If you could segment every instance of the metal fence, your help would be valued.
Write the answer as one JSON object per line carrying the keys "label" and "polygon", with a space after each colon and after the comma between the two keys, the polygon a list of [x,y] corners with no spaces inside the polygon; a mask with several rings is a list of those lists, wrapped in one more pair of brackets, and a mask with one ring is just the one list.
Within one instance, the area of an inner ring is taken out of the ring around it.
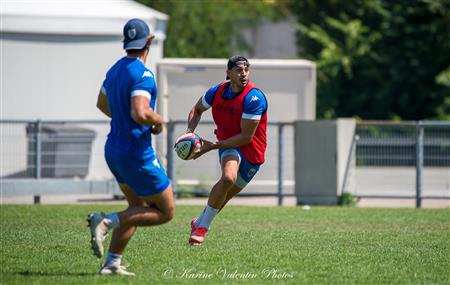
{"label": "metal fence", "polygon": [[[113,178],[103,158],[103,148],[109,128],[109,120],[73,121],[50,121],[0,120],[1,145],[0,150],[0,175],[2,194],[49,193],[93,193],[97,191],[111,193],[118,191]],[[364,121],[358,123],[355,134],[355,150],[348,160],[356,160],[356,169],[351,168],[352,163],[347,163],[346,177],[356,177],[355,196],[366,198],[416,198],[416,206],[420,207],[423,199],[450,199],[450,122],[407,122],[393,123]],[[280,205],[284,197],[294,195],[294,123],[269,123],[268,132],[268,145],[265,165],[241,195],[277,196]],[[167,151],[166,163],[168,172],[178,193],[189,193],[197,195],[206,195],[212,184],[221,176],[217,154],[210,153],[196,161],[183,161],[176,157],[173,147],[174,139],[185,131],[186,121],[172,121],[167,124],[167,136],[165,140]],[[214,140],[213,122],[201,122],[196,131],[209,140]],[[39,187],[33,185],[32,181],[40,181]],[[70,182],[78,182],[71,186]]]}
{"label": "metal fence", "polygon": [[[277,196],[280,206],[284,196],[294,196],[294,124],[290,122],[268,122],[268,143],[266,153],[266,160],[262,168],[252,181],[240,195],[243,196]],[[176,182],[176,191],[189,191],[193,188],[197,195],[204,195],[208,193],[210,188],[217,180],[221,174],[217,154],[207,155],[198,160],[192,161],[183,161],[177,158],[173,148],[176,137],[183,133],[186,128],[186,121],[171,121],[168,125],[168,135],[167,139],[168,154],[167,158],[168,172],[169,176]],[[214,140],[214,122],[202,121],[196,129],[197,133],[210,140]]]}
{"label": "metal fence", "polygon": [[424,137],[421,142],[423,150],[423,165],[429,167],[450,167],[450,125],[443,122],[401,122],[397,123],[393,122],[375,122],[364,121],[358,124],[356,133],[359,137],[356,152],[357,159],[356,161],[358,166],[415,166],[417,162],[416,148],[419,136]]}
{"label": "metal fence", "polygon": [[370,198],[416,198],[416,207],[421,207],[423,199],[450,199],[450,122],[435,121],[401,122],[365,121],[358,123],[356,131],[357,140],[356,147],[356,196]]}
{"label": "metal fence", "polygon": [[[19,120],[0,120],[1,145],[0,156],[0,177],[3,195],[14,195],[25,194],[29,195],[73,193],[100,193],[108,192],[120,194],[117,186],[113,187],[113,178],[104,160],[103,148],[109,128],[109,121],[103,120],[70,121],[58,120],[37,121]],[[253,196],[257,195],[268,196],[277,196],[281,205],[283,196],[294,196],[294,168],[293,123],[269,123],[268,130],[269,139],[266,155],[266,163],[254,180],[242,195]],[[177,158],[172,146],[176,137],[184,132],[186,125],[184,121],[172,121],[167,124],[167,136],[165,140],[167,151],[167,157],[162,157],[177,194],[205,195],[220,176],[220,170],[217,154],[212,152],[195,161],[184,161]],[[203,137],[213,140],[213,122],[201,122],[197,130]],[[157,137],[159,143],[163,140]]]}

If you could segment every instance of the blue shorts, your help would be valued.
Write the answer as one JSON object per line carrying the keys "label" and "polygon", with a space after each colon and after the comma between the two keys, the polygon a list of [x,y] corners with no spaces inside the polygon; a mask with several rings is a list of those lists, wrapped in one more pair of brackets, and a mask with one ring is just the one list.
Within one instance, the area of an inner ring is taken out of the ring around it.
{"label": "blue shorts", "polygon": [[222,159],[227,156],[234,156],[238,158],[239,163],[238,176],[235,185],[241,189],[245,188],[245,187],[252,179],[259,170],[260,166],[259,164],[253,164],[246,160],[239,149],[240,148],[230,148],[226,149],[219,149],[220,162],[222,162]]}
{"label": "blue shorts", "polygon": [[140,152],[133,151],[133,152],[121,150],[107,143],[105,146],[105,158],[108,166],[118,182],[122,184],[124,183],[130,186],[135,192],[137,196],[145,196],[157,194],[162,192],[169,187],[170,181],[163,167],[155,155],[151,148],[150,151]]}

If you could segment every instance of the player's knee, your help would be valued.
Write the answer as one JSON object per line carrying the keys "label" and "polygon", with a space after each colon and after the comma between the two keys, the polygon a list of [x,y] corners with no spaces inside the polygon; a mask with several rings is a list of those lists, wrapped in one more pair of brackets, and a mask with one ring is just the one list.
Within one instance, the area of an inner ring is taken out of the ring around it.
{"label": "player's knee", "polygon": [[174,218],[175,214],[175,207],[173,206],[171,207],[170,207],[166,210],[163,212],[162,219],[162,223],[166,223],[170,221]]}
{"label": "player's knee", "polygon": [[228,186],[232,186],[236,181],[237,177],[234,175],[229,174],[225,174],[221,177],[222,183],[223,183]]}

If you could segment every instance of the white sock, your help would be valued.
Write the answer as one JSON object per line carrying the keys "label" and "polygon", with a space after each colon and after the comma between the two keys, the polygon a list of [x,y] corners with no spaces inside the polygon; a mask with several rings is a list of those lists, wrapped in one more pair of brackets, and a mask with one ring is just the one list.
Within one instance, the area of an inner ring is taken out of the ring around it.
{"label": "white sock", "polygon": [[210,225],[212,221],[218,213],[219,209],[216,209],[209,206],[206,206],[201,216],[201,219],[198,226],[201,227],[205,227],[203,228],[209,229]]}
{"label": "white sock", "polygon": [[106,266],[112,266],[110,265],[119,266],[121,263],[121,259],[122,255],[117,254],[109,252],[108,252],[105,263]]}
{"label": "white sock", "polygon": [[108,226],[111,230],[112,229],[119,227],[120,225],[119,217],[117,213],[116,212],[112,212],[114,213],[107,214],[105,218],[108,220]]}
{"label": "white sock", "polygon": [[204,209],[195,221],[194,223],[197,228],[199,226],[202,219],[205,213],[206,208],[204,208]]}

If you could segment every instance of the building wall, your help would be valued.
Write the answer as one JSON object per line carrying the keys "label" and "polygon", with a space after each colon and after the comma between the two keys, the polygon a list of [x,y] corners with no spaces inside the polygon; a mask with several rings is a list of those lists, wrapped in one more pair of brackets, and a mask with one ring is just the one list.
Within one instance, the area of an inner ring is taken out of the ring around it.
{"label": "building wall", "polygon": [[[3,34],[1,40],[2,50],[1,97],[2,95],[1,115],[3,119],[96,119],[106,118],[95,108],[97,95],[107,70],[116,60],[125,55],[123,50],[120,36],[81,36],[14,34]],[[151,49],[149,67],[154,70],[154,62],[162,57],[162,42],[158,42]]]}
{"label": "building wall", "polygon": [[[120,58],[126,54],[122,49],[122,36],[91,36],[12,34],[4,33],[0,43],[2,47],[1,56],[1,82],[0,119],[45,120],[75,120],[108,119],[96,107],[97,96],[107,70]],[[26,123],[15,125],[1,125],[3,147],[0,154],[2,166],[0,172],[0,176],[14,175],[23,172],[27,166],[26,158],[27,151]],[[109,130],[109,126],[92,124],[84,127],[97,132],[97,139],[93,142],[92,149],[93,156],[90,162],[90,171],[88,177],[94,179],[100,179],[112,177],[104,162],[103,153],[104,140]],[[162,57],[162,41],[154,41],[150,50],[150,54],[147,66],[154,71],[156,61]]]}

